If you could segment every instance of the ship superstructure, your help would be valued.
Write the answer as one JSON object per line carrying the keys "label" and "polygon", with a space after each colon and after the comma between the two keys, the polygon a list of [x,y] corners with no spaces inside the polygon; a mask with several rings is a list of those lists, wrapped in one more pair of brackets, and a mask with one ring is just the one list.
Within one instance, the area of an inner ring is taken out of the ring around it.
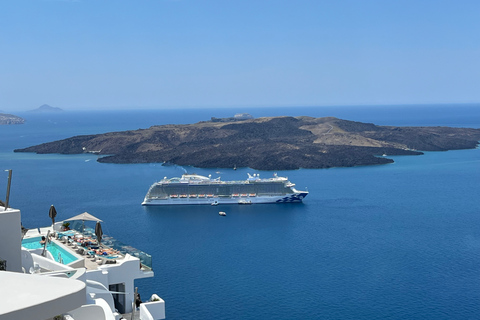
{"label": "ship superstructure", "polygon": [[248,174],[248,179],[236,181],[222,181],[219,177],[212,180],[211,175],[207,177],[195,174],[185,174],[180,177],[170,178],[166,177],[160,181],[154,183],[147,192],[142,205],[174,205],[197,204],[242,204],[265,203],[302,202],[304,198],[308,195],[308,191],[298,191],[290,181],[285,177],[280,177],[275,174],[272,178],[261,179],[258,173],[253,175]]}

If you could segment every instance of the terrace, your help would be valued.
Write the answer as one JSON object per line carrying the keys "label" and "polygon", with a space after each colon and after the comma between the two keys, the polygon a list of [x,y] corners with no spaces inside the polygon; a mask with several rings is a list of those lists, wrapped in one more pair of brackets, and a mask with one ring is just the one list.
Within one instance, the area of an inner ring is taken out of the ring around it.
{"label": "terrace", "polygon": [[[102,234],[100,224],[96,225],[98,240],[92,228],[84,227],[85,221],[71,222],[72,230],[65,230],[62,222],[58,222],[49,227],[26,230],[22,226],[22,233],[18,232],[21,225],[20,211],[15,209],[0,210],[0,233],[3,237],[0,255],[4,261],[10,263],[4,263],[1,283],[5,293],[1,297],[5,303],[0,310],[0,318],[33,319],[73,318],[78,319],[119,319],[126,316],[134,318],[139,314],[141,319],[165,319],[165,302],[155,295],[147,302],[141,304],[139,312],[135,308],[135,302],[138,296],[134,280],[154,276],[151,267],[151,256]],[[88,256],[86,248],[90,251],[95,244],[102,251],[110,251],[111,255],[94,253]],[[24,295],[28,300],[17,298]],[[90,248],[83,244],[88,241]],[[95,218],[94,223],[100,220]]]}
{"label": "terrace", "polygon": [[131,246],[125,244],[110,236],[104,234],[100,243],[98,241],[93,228],[87,226],[81,221],[70,221],[69,230],[65,230],[62,226],[63,222],[58,222],[52,227],[33,229],[27,232],[22,242],[22,246],[39,254],[43,252],[44,245],[40,243],[42,236],[46,237],[49,235],[50,240],[47,244],[46,248],[55,261],[74,268],[84,267],[88,270],[96,270],[102,265],[122,263],[125,259],[130,261],[131,257],[140,259],[140,270],[147,276],[152,273],[152,256]]}

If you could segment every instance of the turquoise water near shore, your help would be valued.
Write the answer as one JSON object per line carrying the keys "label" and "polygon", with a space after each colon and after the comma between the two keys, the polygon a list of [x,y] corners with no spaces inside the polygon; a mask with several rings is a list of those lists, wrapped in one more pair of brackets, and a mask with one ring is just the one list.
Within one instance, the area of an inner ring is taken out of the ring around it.
{"label": "turquoise water near shore", "polygon": [[[292,115],[329,116],[384,125],[442,125],[480,128],[480,106],[424,106],[249,109],[169,110],[66,112],[59,114],[19,114],[27,119],[26,125],[0,126],[0,169],[13,169],[11,205],[22,210],[22,220],[25,227],[49,225],[48,209],[53,203],[61,220],[86,211],[103,219],[104,232],[153,256],[154,278],[137,281],[143,300],[154,292],[166,300],[167,319],[475,319],[480,313],[480,187],[480,149],[425,153],[421,156],[396,156],[392,165],[310,170],[279,171],[279,175],[288,177],[300,189],[307,188],[310,193],[303,204],[209,207],[192,206],[172,207],[141,207],[141,202],[151,183],[165,176],[179,176],[184,171],[179,167],[164,167],[157,164],[99,164],[95,155],[43,155],[12,153],[13,149],[78,135],[143,128],[156,124],[193,122],[232,115],[237,112],[249,112],[255,116]],[[225,180],[246,178],[247,173],[258,173],[265,178],[274,172],[248,169],[204,169],[185,167],[188,172],[221,177]],[[5,193],[6,173],[0,185],[0,195]],[[227,217],[218,217],[219,209],[227,212]]]}

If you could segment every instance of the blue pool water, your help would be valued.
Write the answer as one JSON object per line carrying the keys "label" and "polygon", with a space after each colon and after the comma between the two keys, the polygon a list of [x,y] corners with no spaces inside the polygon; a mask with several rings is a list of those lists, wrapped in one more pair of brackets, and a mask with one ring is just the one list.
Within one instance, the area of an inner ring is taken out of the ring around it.
{"label": "blue pool water", "polygon": [[[51,253],[54,258],[56,262],[60,262],[60,256],[64,265],[66,265],[79,259],[74,256],[74,255],[60,246],[53,242],[50,242],[47,246],[47,250]],[[40,242],[42,237],[36,237],[34,238],[28,238],[22,240],[22,246],[28,249],[39,249],[44,247]]]}
{"label": "blue pool water", "polygon": [[[214,117],[231,116],[237,112],[250,112],[254,117],[281,115],[331,116],[383,125],[480,127],[480,105],[438,106],[245,109],[167,110],[104,112],[65,112],[61,114],[18,114],[28,121],[22,126],[0,126],[0,169],[13,169],[11,206],[21,209],[23,224],[26,228],[51,225],[48,213],[51,204],[56,205],[59,221],[86,211],[102,219],[103,232],[152,255],[155,278],[137,281],[143,301],[155,292],[165,299],[167,319],[476,319],[480,313],[480,153],[480,149],[425,153],[421,156],[397,156],[393,164],[367,167],[280,171],[279,176],[287,176],[300,189],[307,187],[310,193],[303,204],[231,206],[144,207],[140,205],[150,185],[165,176],[181,176],[182,168],[161,166],[157,164],[100,164],[94,155],[41,155],[12,153],[13,149],[76,135],[143,128],[156,124],[196,122]],[[249,169],[201,169],[186,167],[186,171],[230,180],[245,179],[248,173],[269,177],[274,173]],[[0,187],[0,195],[5,194],[6,172]],[[227,217],[219,217],[218,211],[227,211]]]}

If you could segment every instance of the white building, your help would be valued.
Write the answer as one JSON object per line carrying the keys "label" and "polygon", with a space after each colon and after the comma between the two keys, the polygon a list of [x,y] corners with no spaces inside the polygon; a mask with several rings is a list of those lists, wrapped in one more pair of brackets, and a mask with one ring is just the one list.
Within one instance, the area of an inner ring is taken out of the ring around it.
{"label": "white building", "polygon": [[[62,223],[57,223],[52,227],[30,230],[23,236],[21,228],[21,210],[0,207],[0,320],[21,319],[44,319],[107,320],[130,319],[132,312],[136,319],[150,320],[157,319],[165,319],[165,310],[164,301],[154,294],[151,301],[140,304],[139,309],[135,308],[135,295],[134,280],[155,276],[151,268],[141,263],[138,257],[128,254],[120,254],[110,260],[106,257],[81,254],[82,248],[75,248],[76,243],[62,243],[61,239],[51,238],[50,246],[62,251],[65,259],[67,255],[73,257],[71,262],[65,264],[55,261],[51,252],[43,248],[29,249],[22,247],[22,238],[35,244],[43,236],[50,239],[49,234],[57,234]],[[59,252],[57,258],[63,260]]]}

